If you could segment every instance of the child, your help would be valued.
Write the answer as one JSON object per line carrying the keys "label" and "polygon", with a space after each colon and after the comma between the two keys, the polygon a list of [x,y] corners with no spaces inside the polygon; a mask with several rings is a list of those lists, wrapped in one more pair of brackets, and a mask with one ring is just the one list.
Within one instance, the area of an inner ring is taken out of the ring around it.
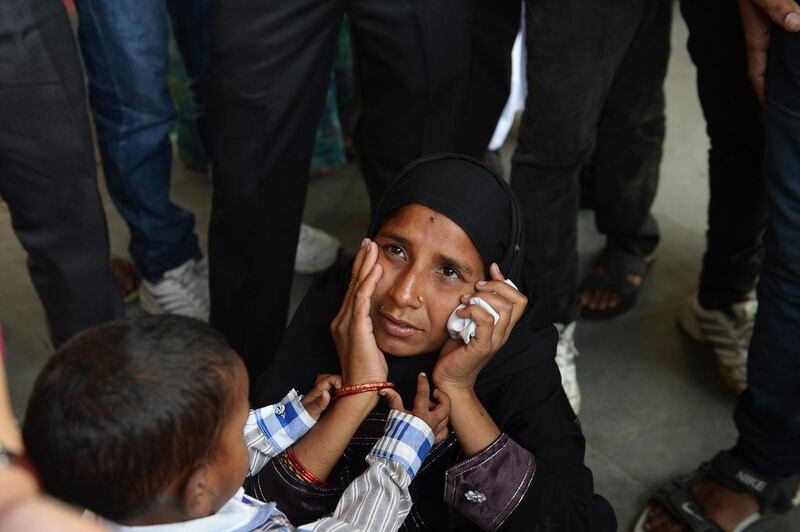
{"label": "child", "polygon": [[[33,390],[22,432],[31,461],[38,467],[46,492],[133,530],[295,530],[273,503],[263,503],[245,495],[241,487],[246,476],[256,474],[269,459],[281,453],[307,432],[328,404],[331,390],[340,383],[337,377],[323,376],[304,399],[293,390],[279,403],[251,412],[248,401],[248,378],[243,363],[220,334],[199,321],[177,316],[157,316],[110,323],[85,331],[62,347],[44,369]],[[305,527],[301,530],[397,530],[412,506],[408,486],[435,439],[429,426],[438,427],[448,415],[442,405],[431,411],[417,404],[414,411],[427,420],[393,410],[384,435],[368,458],[371,467],[348,488],[334,514]]]}

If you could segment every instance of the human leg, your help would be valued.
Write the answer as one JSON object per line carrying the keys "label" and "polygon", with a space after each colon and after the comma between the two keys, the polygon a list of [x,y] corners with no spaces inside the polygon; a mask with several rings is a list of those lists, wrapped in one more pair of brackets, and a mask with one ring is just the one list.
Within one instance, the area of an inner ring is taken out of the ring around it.
{"label": "human leg", "polygon": [[[734,418],[740,437],[729,455],[743,472],[722,478],[705,476],[691,487],[699,511],[718,524],[730,529],[758,513],[788,511],[797,493],[800,470],[800,401],[798,351],[800,339],[800,225],[800,182],[797,178],[800,172],[800,153],[796,141],[800,127],[800,38],[773,26],[767,79],[766,132],[764,175],[770,210],[769,228],[765,242],[765,255],[758,284],[759,307],[748,359],[748,387],[739,399]],[[682,526],[676,524],[675,512],[671,515],[660,508],[649,512],[650,531],[682,530]],[[781,485],[785,488],[775,496],[774,486]],[[772,498],[772,504],[764,503],[762,497]]]}
{"label": "human leg", "polygon": [[458,120],[462,115],[469,65],[471,0],[415,0],[408,2],[377,2],[370,0],[347,0],[348,16],[356,43],[362,88],[361,94],[362,110],[358,125],[359,151],[363,173],[374,208],[384,191],[405,165],[424,154],[454,149]]}
{"label": "human leg", "polygon": [[616,71],[634,34],[641,7],[639,2],[626,1],[597,3],[578,0],[563,1],[530,1],[526,3],[529,93],[519,132],[518,146],[513,159],[511,182],[526,212],[526,244],[525,277],[535,295],[533,310],[543,322],[569,323],[577,319],[577,247],[578,176],[584,162],[592,152],[601,112]]}
{"label": "human leg", "polygon": [[262,1],[231,0],[215,4],[212,29],[210,135],[213,166],[214,193],[209,235],[210,280],[212,304],[211,323],[222,331],[244,360],[252,377],[266,368],[281,339],[286,322],[294,261],[315,134],[322,112],[344,10],[343,2],[330,0]]}
{"label": "human leg", "polygon": [[708,218],[707,248],[703,261],[699,294],[700,301],[705,308],[720,310],[747,299],[754,288],[763,254],[762,237],[767,221],[767,210],[762,171],[764,137],[762,112],[748,78],[741,22],[737,7],[723,0],[687,1],[681,2],[681,10],[690,32],[688,48],[693,61],[696,65],[698,93],[706,121],[711,146],[709,152],[709,178],[710,192]]}
{"label": "human leg", "polygon": [[10,82],[0,84],[0,193],[9,206],[15,232],[29,255],[28,266],[33,282],[45,309],[54,346],[58,346],[74,334],[90,326],[123,317],[121,295],[109,268],[109,246],[105,217],[97,187],[93,151],[80,64],[72,33],[62,3],[57,0],[26,0],[4,3],[0,11],[0,78]]}
{"label": "human leg", "polygon": [[483,159],[511,90],[512,64],[511,56],[514,43],[520,27],[521,4],[520,0],[475,0],[473,16],[470,71],[462,120],[457,143],[458,151],[479,159]]}
{"label": "human leg", "polygon": [[605,251],[583,284],[581,294],[584,317],[599,319],[612,317],[630,308],[635,302],[648,265],[659,240],[658,226],[650,211],[656,193],[665,131],[665,102],[663,86],[669,57],[672,3],[660,0],[653,2],[643,2],[641,16],[636,22],[638,29],[617,69],[599,123],[596,145],[591,164],[591,191],[598,230],[607,236]]}
{"label": "human leg", "polygon": [[127,223],[131,233],[130,253],[145,281],[158,282],[165,272],[201,256],[194,230],[194,215],[170,201],[171,146],[168,135],[176,115],[165,83],[168,63],[167,48],[167,6],[163,0],[78,0],[79,36],[89,79],[90,97],[105,176],[112,199]]}
{"label": "human leg", "polygon": [[212,7],[212,0],[167,0],[174,36],[182,57],[187,76],[187,85],[193,100],[191,121],[195,123],[205,149],[208,151],[207,112],[208,104],[208,87],[210,75],[209,62],[209,48]]}
{"label": "human leg", "polygon": [[593,150],[600,115],[616,70],[635,32],[641,9],[641,2],[626,0],[597,3],[584,0],[529,0],[526,4],[526,20],[528,96],[520,127],[517,149],[512,160],[511,184],[518,196],[526,215],[526,247],[523,277],[534,296],[531,310],[540,322],[559,324],[560,341],[556,359],[562,374],[562,382],[575,412],[580,409],[580,391],[574,378],[576,350],[572,335],[579,308],[577,289],[577,218],[579,199],[578,181],[581,168]]}
{"label": "human leg", "polygon": [[709,197],[707,243],[698,290],[681,309],[679,317],[681,325],[692,338],[710,345],[714,351],[723,381],[736,392],[742,391],[747,383],[746,362],[757,304],[753,293],[763,253],[762,237],[767,221],[767,209],[762,170],[764,136],[762,111],[748,78],[741,21],[737,6],[723,0],[687,1],[681,2],[681,9],[689,30],[688,50],[697,68],[697,88],[706,121],[711,146],[709,152]]}
{"label": "human leg", "polygon": [[800,38],[773,27],[767,82],[765,165],[764,176],[770,211],[769,227],[765,244],[765,255],[758,284],[759,307],[748,362],[748,390],[740,397],[735,417],[740,435],[736,450],[760,472],[774,477],[783,478],[800,472],[800,375],[800,215],[800,150],[796,143],[800,127]]}

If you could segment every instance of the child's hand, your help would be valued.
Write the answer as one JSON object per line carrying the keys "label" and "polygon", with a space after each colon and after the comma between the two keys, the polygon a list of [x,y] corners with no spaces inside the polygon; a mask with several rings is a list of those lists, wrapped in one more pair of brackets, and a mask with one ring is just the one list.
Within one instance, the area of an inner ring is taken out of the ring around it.
{"label": "child's hand", "polygon": [[401,396],[394,390],[387,388],[380,391],[380,395],[386,400],[390,408],[411,414],[425,421],[434,433],[436,444],[444,441],[448,435],[448,426],[451,407],[450,400],[447,394],[437,389],[433,391],[434,402],[430,401],[430,387],[425,373],[419,373],[418,378],[418,383],[413,410],[409,412],[404,407]]}
{"label": "child's hand", "polygon": [[321,374],[316,378],[314,387],[308,393],[304,395],[301,401],[306,410],[313,419],[318,420],[320,416],[330,403],[331,395],[334,390],[341,388],[342,384],[342,377],[338,375]]}

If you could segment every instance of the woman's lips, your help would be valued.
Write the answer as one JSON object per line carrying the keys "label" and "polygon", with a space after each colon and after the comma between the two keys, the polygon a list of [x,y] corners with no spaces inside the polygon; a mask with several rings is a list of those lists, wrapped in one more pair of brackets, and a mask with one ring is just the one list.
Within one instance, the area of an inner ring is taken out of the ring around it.
{"label": "woman's lips", "polygon": [[408,337],[419,331],[420,329],[414,327],[404,322],[395,321],[382,313],[379,313],[380,317],[381,329],[391,336],[400,337]]}

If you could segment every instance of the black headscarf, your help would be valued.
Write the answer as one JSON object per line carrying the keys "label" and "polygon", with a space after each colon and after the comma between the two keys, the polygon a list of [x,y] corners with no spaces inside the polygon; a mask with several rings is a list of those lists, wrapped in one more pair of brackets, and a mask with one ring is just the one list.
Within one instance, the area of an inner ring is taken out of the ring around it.
{"label": "black headscarf", "polygon": [[369,228],[368,237],[374,238],[381,226],[389,216],[402,207],[411,204],[420,204],[444,214],[464,230],[475,245],[487,269],[492,262],[496,262],[505,275],[520,286],[523,256],[522,251],[524,236],[523,215],[518,201],[505,180],[482,163],[468,156],[458,154],[444,153],[426,156],[413,162],[406,167],[384,196]]}
{"label": "black headscarf", "polygon": [[[408,165],[386,192],[374,216],[368,232],[370,238],[374,237],[384,222],[401,207],[411,204],[420,204],[442,213],[463,229],[472,240],[487,269],[492,262],[496,262],[502,273],[524,291],[522,276],[524,234],[523,213],[516,197],[505,180],[482,163],[465,155],[443,153],[423,157]],[[318,373],[339,373],[338,359],[327,327],[338,311],[349,281],[350,265],[321,277],[310,289],[296,313],[270,369],[259,379],[254,395],[258,403],[266,404],[280,398],[288,385],[307,391]],[[507,343],[482,371],[476,386],[478,394],[493,382],[535,365],[555,355],[556,332],[552,326],[539,327],[527,312],[517,324]],[[412,398],[416,385],[416,376],[420,371],[431,372],[438,358],[438,351],[411,357],[395,357],[387,354],[389,376],[405,400]]]}

